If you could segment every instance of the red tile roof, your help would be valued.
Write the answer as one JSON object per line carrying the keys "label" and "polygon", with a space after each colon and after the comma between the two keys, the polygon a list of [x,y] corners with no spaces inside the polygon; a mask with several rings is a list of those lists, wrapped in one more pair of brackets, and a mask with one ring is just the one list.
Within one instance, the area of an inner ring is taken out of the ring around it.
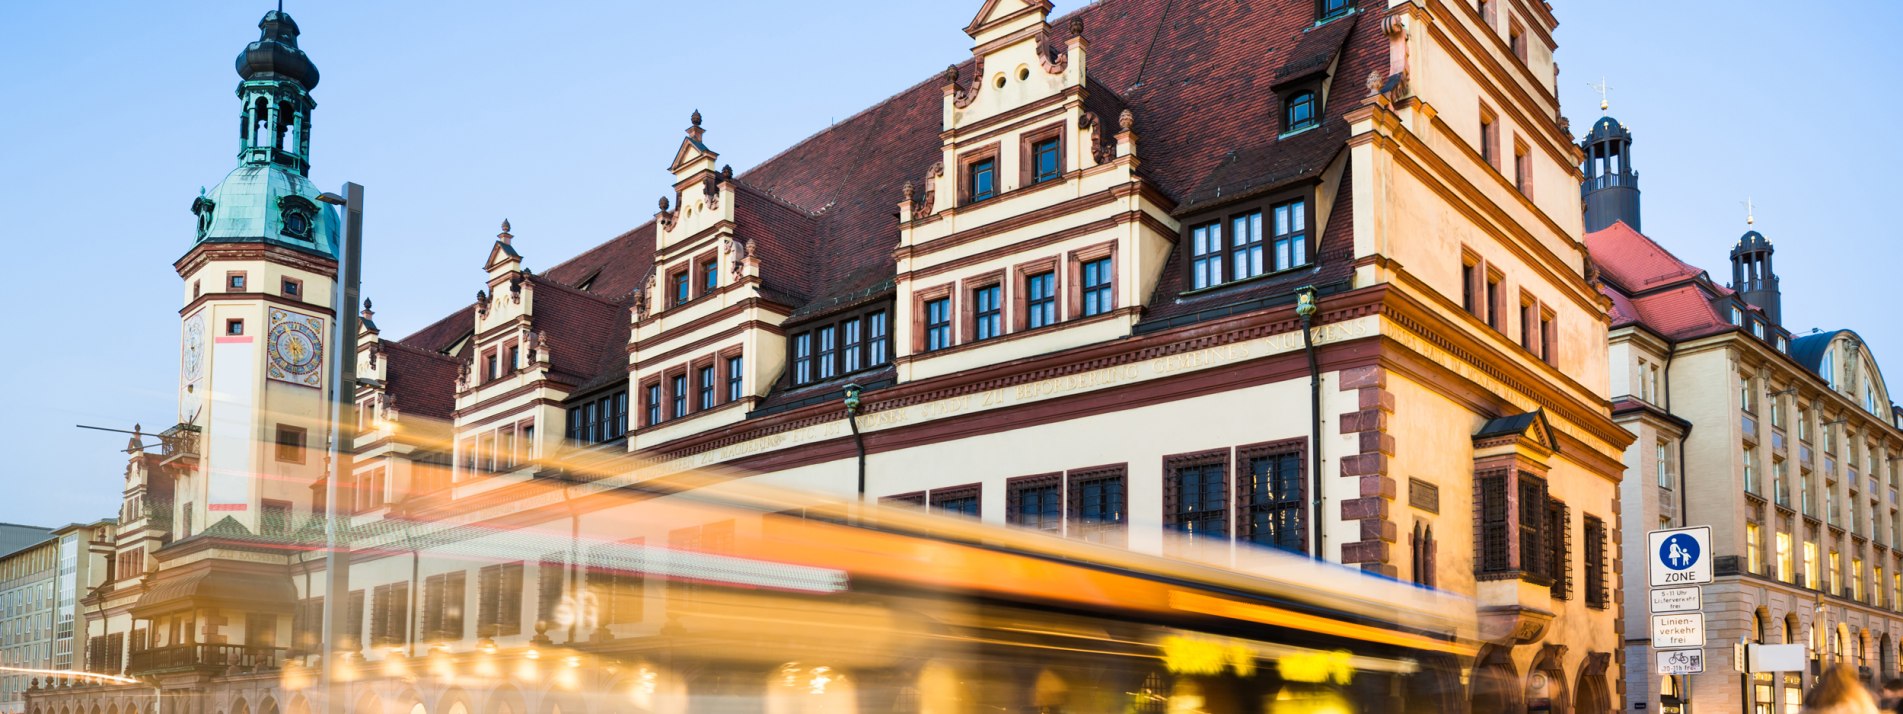
{"label": "red tile roof", "polygon": [[[1177,204],[1178,211],[1314,180],[1345,147],[1345,114],[1365,95],[1364,78],[1387,69],[1387,43],[1377,22],[1352,16],[1315,27],[1312,4],[1250,0],[1100,0],[1078,11],[1089,46],[1089,111],[1113,131],[1124,108],[1132,112],[1143,174]],[[929,167],[941,160],[943,76],[934,76],[787,149],[737,177],[738,233],[760,257],[767,288],[805,316],[862,300],[865,293],[889,289],[899,231],[896,214],[904,183],[921,181]],[[651,221],[547,271],[541,279],[564,286],[588,285],[587,295],[538,287],[536,318],[555,343],[559,370],[600,380],[621,374],[627,330],[625,308],[652,268],[654,229]],[[1283,138],[1275,81],[1325,62],[1337,62],[1322,127]],[[473,308],[465,308],[403,340],[424,350],[444,352],[473,329]],[[1348,191],[1342,190],[1328,232],[1317,244],[1324,253],[1350,251]],[[1162,317],[1202,308],[1173,306],[1183,270],[1172,261],[1155,302]],[[1067,40],[1069,21],[1051,22],[1052,43]],[[1250,285],[1245,292],[1287,288],[1286,279]],[[1359,0],[1360,13],[1380,13],[1386,5],[1378,0]],[[969,78],[971,59],[965,57],[961,72]]]}
{"label": "red tile roof", "polygon": [[446,422],[453,417],[454,408],[455,382],[461,365],[457,360],[437,352],[394,341],[383,341],[382,347],[385,364],[385,389],[400,414],[418,416]]}
{"label": "red tile roof", "polygon": [[1734,328],[1714,304],[1714,300],[1730,296],[1732,291],[1712,282],[1706,272],[1677,258],[1654,241],[1620,221],[1611,226],[1585,236],[1584,241],[1602,278],[1601,292],[1613,301],[1613,326],[1640,324],[1668,338],[1682,339],[1710,334]]}

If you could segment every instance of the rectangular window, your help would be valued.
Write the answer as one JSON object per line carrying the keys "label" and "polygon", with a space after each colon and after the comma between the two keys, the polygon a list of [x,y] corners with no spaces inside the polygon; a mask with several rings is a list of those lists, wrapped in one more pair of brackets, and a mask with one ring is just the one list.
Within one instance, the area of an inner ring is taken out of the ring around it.
{"label": "rectangular window", "polygon": [[1559,358],[1557,352],[1557,335],[1554,325],[1555,317],[1553,313],[1542,308],[1539,325],[1541,340],[1539,352],[1541,359],[1550,365],[1557,366]]}
{"label": "rectangular window", "polygon": [[293,278],[282,278],[281,291],[284,296],[295,298],[301,296],[301,281]]}
{"label": "rectangular window", "polygon": [[829,325],[818,329],[817,334],[818,349],[816,362],[818,379],[823,380],[833,378],[837,373],[837,327]]}
{"label": "rectangular window", "polygon": [[227,281],[228,291],[235,292],[241,292],[245,290],[247,285],[247,277],[245,272],[232,272],[227,274]]}
{"label": "rectangular window", "polygon": [[1238,485],[1238,537],[1260,545],[1296,552],[1306,552],[1306,532],[1302,454],[1299,448],[1272,453],[1262,450],[1253,453],[1243,452]]}
{"label": "rectangular window", "polygon": [[1191,230],[1192,250],[1192,289],[1200,289],[1214,286],[1222,283],[1223,245],[1220,223],[1210,223]]}
{"label": "rectangular window", "polygon": [[1513,159],[1514,163],[1514,169],[1515,185],[1518,191],[1529,198],[1533,196],[1532,166],[1528,147],[1516,140]]}
{"label": "rectangular window", "polygon": [[1110,258],[1102,258],[1084,263],[1081,268],[1082,314],[1087,317],[1108,312],[1113,308],[1111,262]]}
{"label": "rectangular window", "polygon": [[687,378],[685,374],[680,374],[672,377],[670,382],[671,418],[680,418],[686,416],[688,403],[687,388]]}
{"label": "rectangular window", "polygon": [[997,337],[1002,334],[1002,325],[1001,286],[992,285],[974,290],[972,294],[974,313],[974,321],[972,333],[974,340],[980,341]]}
{"label": "rectangular window", "polygon": [[1607,530],[1603,520],[1587,514],[1583,519],[1583,529],[1585,541],[1584,561],[1585,565],[1584,598],[1588,607],[1605,608],[1610,599],[1607,589]]}
{"label": "rectangular window", "polygon": [[408,582],[398,582],[373,588],[371,611],[371,639],[373,646],[399,646],[407,643],[408,617]]}
{"label": "rectangular window", "polygon": [[1507,318],[1504,302],[1505,297],[1503,288],[1504,276],[1495,271],[1487,270],[1485,286],[1485,297],[1487,304],[1487,323],[1496,330],[1504,333],[1506,329],[1505,322]]}
{"label": "rectangular window", "polygon": [[794,341],[794,376],[796,385],[801,385],[813,382],[812,359],[812,333],[795,334]]}
{"label": "rectangular window", "polygon": [[996,178],[996,159],[984,159],[970,163],[967,168],[968,176],[968,194],[970,203],[976,203],[995,197],[997,191]]}
{"label": "rectangular window", "polygon": [[842,354],[842,373],[856,372],[862,368],[863,354],[862,323],[860,319],[854,318],[844,322],[839,326],[843,333]]}
{"label": "rectangular window", "polygon": [[1754,574],[1762,574],[1763,563],[1762,552],[1762,527],[1756,523],[1746,523],[1746,562],[1747,572]]}
{"label": "rectangular window", "polygon": [[929,493],[930,507],[955,514],[978,518],[981,514],[980,507],[981,487],[977,485],[934,490]]}
{"label": "rectangular window", "polygon": [[1521,346],[1528,351],[1537,354],[1539,341],[1536,305],[1526,293],[1522,292],[1522,298],[1520,312],[1520,319],[1522,334]]}
{"label": "rectangular window", "polygon": [[1813,590],[1818,589],[1821,577],[1818,546],[1815,541],[1806,541],[1803,548],[1804,566],[1804,586]]}
{"label": "rectangular window", "polygon": [[1214,459],[1203,459],[1174,466],[1170,469],[1166,483],[1166,527],[1196,537],[1227,537],[1229,533],[1227,504],[1226,465],[1219,456]]}
{"label": "rectangular window", "polygon": [[493,381],[497,379],[501,376],[501,372],[498,355],[492,350],[484,353],[485,366],[484,367],[483,380],[485,383]]}
{"label": "rectangular window", "polygon": [[1480,125],[1480,145],[1479,149],[1483,162],[1489,166],[1499,169],[1496,158],[1498,151],[1498,131],[1497,122],[1492,112],[1483,106],[1481,110]]}
{"label": "rectangular window", "polygon": [[228,319],[226,322],[225,334],[229,336],[240,336],[245,334],[244,329],[244,319]]}
{"label": "rectangular window", "polygon": [[739,356],[727,358],[727,398],[730,402],[740,400],[744,393],[744,375],[743,358]]}
{"label": "rectangular window", "polygon": [[1864,600],[1863,588],[1864,564],[1861,558],[1853,557],[1849,585],[1850,596],[1853,600],[1860,601]]}
{"label": "rectangular window", "polygon": [[1310,262],[1307,237],[1308,229],[1305,199],[1279,204],[1273,207],[1275,264],[1273,270],[1281,271],[1304,265]]}
{"label": "rectangular window", "polygon": [[1828,593],[1833,594],[1841,594],[1842,590],[1841,554],[1833,548],[1828,555],[1827,575]]}
{"label": "rectangular window", "polygon": [[1071,535],[1094,541],[1101,540],[1101,534],[1121,530],[1126,520],[1126,468],[1121,466],[1070,472],[1068,494],[1069,501],[1068,512],[1073,523]]}
{"label": "rectangular window", "polygon": [[878,366],[886,364],[889,360],[889,342],[887,313],[883,311],[869,313],[866,319],[868,336],[868,366]]}
{"label": "rectangular window", "polygon": [[661,412],[661,385],[657,382],[648,385],[645,390],[646,425],[660,424],[662,419]]}
{"label": "rectangular window", "polygon": [[1353,9],[1353,0],[1318,0],[1318,21],[1324,21],[1347,14]]}
{"label": "rectangular window", "polygon": [[521,628],[523,573],[523,562],[484,566],[479,572],[479,627],[478,636],[487,637],[513,636],[520,634]]}
{"label": "rectangular window", "polygon": [[1037,142],[1032,146],[1031,153],[1034,170],[1031,183],[1041,183],[1056,179],[1061,175],[1061,159],[1059,149],[1059,141],[1054,138]]}
{"label": "rectangular window", "polygon": [[1793,574],[1794,565],[1793,558],[1793,540],[1790,533],[1780,531],[1776,535],[1776,572],[1775,577],[1780,581],[1788,583],[1794,583]]}
{"label": "rectangular window", "polygon": [[672,297],[673,305],[679,306],[692,300],[690,276],[684,268],[669,277],[672,287]]}
{"label": "rectangular window", "polygon": [[[1264,243],[1262,215],[1259,211],[1231,218],[1230,246],[1231,280],[1242,280],[1264,273]],[[1279,209],[1276,214],[1279,220],[1283,215]]]}
{"label": "rectangular window", "polygon": [[1056,532],[1061,531],[1063,510],[1062,495],[1062,477],[1056,473],[1046,476],[1040,476],[1012,479],[1008,486],[1009,509],[1007,513],[1007,519],[1010,524],[1043,531]]}
{"label": "rectangular window", "polygon": [[278,425],[276,432],[276,460],[280,462],[301,464],[305,462],[306,429],[282,425]]}
{"label": "rectangular window", "polygon": [[699,400],[699,410],[711,409],[715,404],[716,386],[715,382],[716,376],[715,366],[710,365],[699,368],[697,372],[699,380],[698,388]]}
{"label": "rectangular window", "polygon": [[1655,458],[1657,483],[1660,487],[1670,489],[1675,487],[1675,482],[1669,466],[1668,445],[1666,441],[1660,440],[1655,447]]}
{"label": "rectangular window", "polygon": [[588,569],[586,575],[587,591],[595,596],[598,608],[597,617],[598,626],[604,628],[610,625],[637,624],[642,621],[645,596],[645,584],[641,540],[628,543],[603,545],[590,548]]}
{"label": "rectangular window", "polygon": [[1758,480],[1756,465],[1756,451],[1754,447],[1744,447],[1742,455],[1743,466],[1744,488],[1749,493],[1762,494]]}
{"label": "rectangular window", "polygon": [[552,628],[555,623],[555,618],[564,597],[567,565],[562,554],[546,554],[539,560],[537,572],[537,600],[536,621],[549,623]]}
{"label": "rectangular window", "polygon": [[700,264],[701,284],[702,294],[708,294],[717,290],[719,283],[719,273],[717,260],[708,260]]}
{"label": "rectangular window", "polygon": [[925,347],[926,351],[935,351],[952,347],[951,321],[952,322],[950,298],[940,298],[926,303],[926,336]]}
{"label": "rectangular window", "polygon": [[1026,307],[1026,328],[1034,329],[1054,324],[1056,319],[1055,272],[1045,272],[1029,276],[1025,281]]}
{"label": "rectangular window", "polygon": [[1525,32],[1519,21],[1515,19],[1510,22],[1509,31],[1509,45],[1514,55],[1523,63],[1528,62],[1528,47]]}

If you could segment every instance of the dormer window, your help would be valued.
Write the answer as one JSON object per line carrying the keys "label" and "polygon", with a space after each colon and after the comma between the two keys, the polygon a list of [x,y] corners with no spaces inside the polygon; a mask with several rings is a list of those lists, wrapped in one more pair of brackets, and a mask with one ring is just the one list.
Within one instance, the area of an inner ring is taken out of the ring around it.
{"label": "dormer window", "polygon": [[1190,250],[1190,290],[1198,290],[1304,266],[1312,262],[1308,206],[1309,196],[1304,194],[1263,203],[1252,203],[1233,209],[1220,220],[1192,226],[1186,242]]}
{"label": "dormer window", "polygon": [[1317,0],[1317,22],[1323,22],[1346,15],[1353,11],[1353,0]]}
{"label": "dormer window", "polygon": [[280,232],[283,236],[302,241],[312,240],[312,227],[317,208],[313,203],[299,196],[285,196],[279,199],[279,206],[282,213],[282,226]]}
{"label": "dormer window", "polygon": [[1742,314],[1738,307],[1732,306],[1729,311],[1730,317],[1730,323],[1735,326],[1739,326],[1742,325]]}
{"label": "dormer window", "polygon": [[1290,133],[1307,129],[1319,125],[1316,94],[1312,91],[1304,90],[1295,93],[1286,101],[1284,111],[1284,132]]}
{"label": "dormer window", "polygon": [[192,212],[197,216],[197,237],[202,240],[208,235],[211,229],[216,202],[202,194],[192,203]]}

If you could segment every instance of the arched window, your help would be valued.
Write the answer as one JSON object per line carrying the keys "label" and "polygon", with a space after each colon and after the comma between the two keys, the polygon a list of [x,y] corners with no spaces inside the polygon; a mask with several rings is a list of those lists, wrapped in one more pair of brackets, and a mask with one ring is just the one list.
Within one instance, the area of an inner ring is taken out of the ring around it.
{"label": "arched window", "polygon": [[1318,109],[1315,93],[1311,91],[1300,91],[1291,96],[1285,104],[1284,125],[1284,132],[1291,132],[1309,128],[1318,125]]}

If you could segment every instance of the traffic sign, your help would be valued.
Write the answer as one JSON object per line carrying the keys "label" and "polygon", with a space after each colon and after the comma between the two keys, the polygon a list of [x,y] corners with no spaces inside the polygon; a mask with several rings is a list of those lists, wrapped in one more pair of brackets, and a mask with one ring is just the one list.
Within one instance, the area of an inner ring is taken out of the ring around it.
{"label": "traffic sign", "polygon": [[1710,526],[1654,531],[1648,533],[1648,540],[1650,583],[1652,587],[1680,586],[1710,583],[1714,577],[1709,554]]}
{"label": "traffic sign", "polygon": [[1704,672],[1704,653],[1702,649],[1681,649],[1677,650],[1655,650],[1656,673],[1663,675],[1675,675],[1698,674]]}
{"label": "traffic sign", "polygon": [[1704,616],[1702,612],[1686,613],[1656,614],[1651,617],[1652,646],[1656,649],[1702,647],[1706,645]]}
{"label": "traffic sign", "polygon": [[1650,590],[1651,612],[1657,614],[1684,612],[1693,612],[1702,610],[1702,602],[1701,589],[1696,586],[1684,586],[1686,587],[1663,588]]}

